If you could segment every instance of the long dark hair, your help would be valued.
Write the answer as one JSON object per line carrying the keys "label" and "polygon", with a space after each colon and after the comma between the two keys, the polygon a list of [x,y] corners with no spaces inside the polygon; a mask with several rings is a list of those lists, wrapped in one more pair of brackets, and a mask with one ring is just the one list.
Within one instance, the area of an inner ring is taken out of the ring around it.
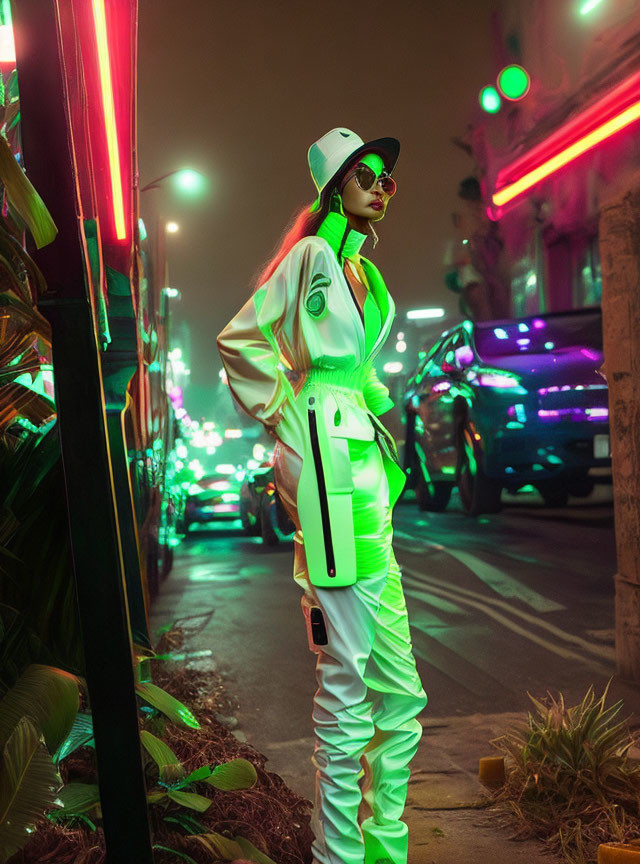
{"label": "long dark hair", "polygon": [[312,209],[313,205],[309,204],[295,214],[289,223],[271,258],[265,264],[256,280],[252,293],[256,291],[270,278],[284,258],[298,241],[304,237],[314,235],[330,211],[332,196],[336,190],[336,184],[332,182],[325,187],[320,197],[320,206],[316,209]]}

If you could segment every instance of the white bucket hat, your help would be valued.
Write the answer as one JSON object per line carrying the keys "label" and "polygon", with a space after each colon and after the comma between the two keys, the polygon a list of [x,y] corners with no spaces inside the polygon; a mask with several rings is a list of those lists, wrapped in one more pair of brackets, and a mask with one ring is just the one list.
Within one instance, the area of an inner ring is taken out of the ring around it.
{"label": "white bucket hat", "polygon": [[308,153],[308,162],[312,178],[319,193],[339,174],[345,163],[351,161],[361,153],[377,153],[383,160],[387,172],[392,173],[398,158],[401,143],[395,138],[381,138],[365,143],[355,132],[343,127],[337,127],[328,132],[310,146]]}

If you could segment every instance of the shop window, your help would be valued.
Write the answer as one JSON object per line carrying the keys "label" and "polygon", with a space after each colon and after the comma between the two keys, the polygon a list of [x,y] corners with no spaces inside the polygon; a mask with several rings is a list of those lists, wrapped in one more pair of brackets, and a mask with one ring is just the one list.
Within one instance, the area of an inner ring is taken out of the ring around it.
{"label": "shop window", "polygon": [[586,236],[582,232],[555,237],[552,242],[547,241],[546,248],[547,296],[549,311],[559,311],[601,304],[602,285],[598,236]]}

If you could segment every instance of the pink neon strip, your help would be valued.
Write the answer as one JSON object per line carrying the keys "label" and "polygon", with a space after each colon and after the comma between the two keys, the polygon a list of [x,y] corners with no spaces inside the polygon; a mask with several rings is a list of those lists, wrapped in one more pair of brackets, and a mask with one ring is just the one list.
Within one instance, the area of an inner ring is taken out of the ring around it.
{"label": "pink neon strip", "polygon": [[92,0],[92,4],[97,46],[105,128],[107,143],[112,193],[112,203],[116,234],[117,239],[121,240],[126,238],[126,232],[117,128],[114,105],[104,0]]}
{"label": "pink neon strip", "polygon": [[587,151],[626,127],[640,118],[640,100],[629,107],[558,153],[501,190],[495,193],[492,197],[493,203],[497,206],[501,206],[507,203],[559,169],[574,160]]}

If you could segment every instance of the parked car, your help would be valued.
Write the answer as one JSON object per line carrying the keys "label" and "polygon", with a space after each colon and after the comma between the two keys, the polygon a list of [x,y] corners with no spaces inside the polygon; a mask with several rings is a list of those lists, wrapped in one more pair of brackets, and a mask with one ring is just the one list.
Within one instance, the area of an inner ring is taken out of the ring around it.
{"label": "parked car", "polygon": [[502,489],[514,492],[529,483],[539,490],[547,505],[565,505],[569,494],[586,497],[593,490],[592,468],[610,466],[607,382],[597,372],[603,361],[601,315],[598,307],[508,320],[477,323],[466,321],[446,332],[423,358],[408,383],[404,403],[407,424],[405,466],[413,477],[419,507],[425,510],[444,511],[456,483],[465,512],[475,514],[499,511]]}
{"label": "parked car", "polygon": [[244,473],[237,470],[234,465],[219,465],[219,470],[207,474],[192,484],[188,491],[183,514],[178,525],[178,532],[186,534],[193,524],[203,524],[221,520],[236,520],[240,518],[240,490]]}
{"label": "parked car", "polygon": [[260,536],[266,545],[273,546],[282,541],[290,540],[295,529],[279,497],[275,486],[273,466],[270,461],[264,461],[256,468],[247,471],[240,493],[240,508],[243,527],[246,533],[256,536]]}

